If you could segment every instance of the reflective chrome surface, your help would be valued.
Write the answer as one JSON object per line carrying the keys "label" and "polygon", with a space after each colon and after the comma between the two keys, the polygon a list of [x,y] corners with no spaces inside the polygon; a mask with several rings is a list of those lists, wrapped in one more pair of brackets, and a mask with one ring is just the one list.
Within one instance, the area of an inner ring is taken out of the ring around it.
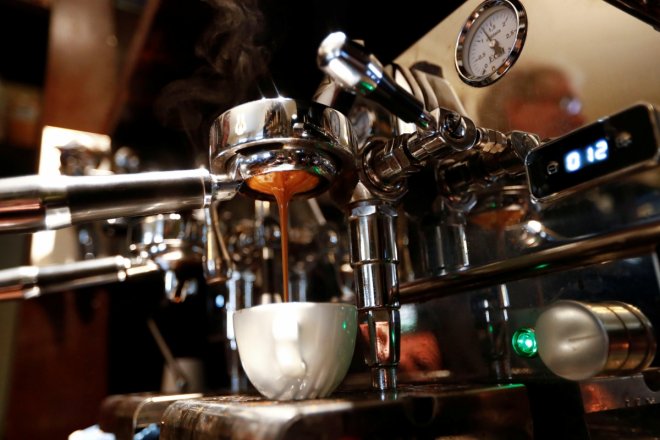
{"label": "reflective chrome surface", "polygon": [[203,211],[189,212],[164,214],[128,220],[128,255],[89,259],[70,263],[42,266],[24,266],[0,271],[0,300],[29,299],[45,294],[62,292],[67,290],[124,281],[153,273],[162,273],[165,281],[165,293],[169,300],[179,302],[184,301],[187,295],[196,293],[201,276],[205,254],[207,231]]}
{"label": "reflective chrome surface", "polygon": [[647,317],[636,308],[624,303],[616,302],[603,302],[592,304],[587,304],[574,301],[560,301],[552,304],[541,313],[534,327],[538,344],[539,354],[544,363],[553,373],[570,380],[584,380],[597,375],[628,374],[639,372],[648,367],[655,356],[656,344],[653,328]]}
{"label": "reflective chrome surface", "polygon": [[[219,116],[212,124],[210,157],[212,173],[231,176],[237,179],[246,180],[253,176],[274,171],[304,170],[321,177],[321,184],[304,196],[318,195],[339,179],[346,179],[353,170],[353,136],[350,124],[346,117],[334,109],[315,103],[310,104],[286,98],[277,98],[255,101],[237,106]],[[242,189],[259,198],[270,198],[264,194],[253,192],[245,184]]]}
{"label": "reflective chrome surface", "polygon": [[129,232],[130,251],[137,256],[154,259],[164,270],[175,269],[178,264],[184,263],[189,259],[198,264],[201,260],[203,252],[204,223],[199,212],[195,213],[187,212],[183,214],[178,213],[162,214],[146,217],[132,222]]}
{"label": "reflective chrome surface", "polygon": [[362,350],[365,362],[371,370],[372,386],[377,389],[383,390],[396,388],[396,366],[399,360],[399,347],[398,342],[400,331],[397,266],[399,262],[395,238],[395,229],[396,211],[388,204],[368,200],[362,201],[358,200],[351,205],[349,221],[350,251],[350,261],[354,271],[356,299],[358,310],[358,338],[362,344]]}
{"label": "reflective chrome surface", "polygon": [[317,65],[341,86],[349,91],[362,94],[380,103],[403,120],[417,124],[422,129],[434,128],[435,122],[425,109],[423,104],[407,93],[385,73],[382,65],[378,59],[364,50],[362,46],[348,39],[347,35],[342,32],[334,32],[326,37],[321,43],[318,50]]}
{"label": "reflective chrome surface", "polygon": [[130,258],[119,256],[114,256],[57,265],[43,266],[24,266],[10,269],[0,270],[0,301],[26,299],[35,298],[45,294],[59,293],[68,290],[101,285],[116,282],[120,282],[157,272],[161,269],[152,261],[139,258]]}
{"label": "reflective chrome surface", "polygon": [[197,293],[199,279],[203,271],[207,234],[204,211],[164,214],[146,217],[134,222],[129,230],[130,252],[140,258],[153,261],[164,274],[165,288],[165,293],[168,299],[175,302],[185,301],[186,297]]}
{"label": "reflective chrome surface", "polygon": [[3,179],[0,194],[0,232],[31,232],[42,230],[58,229],[78,223],[127,216],[135,216],[170,212],[185,209],[201,208],[214,199],[225,200],[234,196],[241,182],[228,182],[222,178],[212,176],[204,169],[175,171],[101,176],[28,176]]}

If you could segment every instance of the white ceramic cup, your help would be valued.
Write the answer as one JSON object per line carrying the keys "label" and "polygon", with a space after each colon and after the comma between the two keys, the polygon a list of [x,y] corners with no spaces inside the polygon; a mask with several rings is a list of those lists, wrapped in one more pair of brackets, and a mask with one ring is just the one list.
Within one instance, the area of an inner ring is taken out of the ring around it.
{"label": "white ceramic cup", "polygon": [[354,305],[335,303],[286,302],[261,305],[240,310],[234,313],[234,330],[240,358],[247,377],[257,390],[267,398],[277,400],[293,400],[318,398],[327,396],[340,384],[347,372],[352,359],[355,345],[357,322],[357,310]]}

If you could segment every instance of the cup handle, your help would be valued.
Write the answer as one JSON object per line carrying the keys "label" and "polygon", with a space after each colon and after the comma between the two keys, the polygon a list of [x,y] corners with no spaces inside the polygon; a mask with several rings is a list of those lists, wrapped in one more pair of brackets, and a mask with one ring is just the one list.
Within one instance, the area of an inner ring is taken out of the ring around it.
{"label": "cup handle", "polygon": [[293,378],[300,378],[304,377],[306,370],[306,366],[301,357],[299,341],[299,326],[297,320],[284,316],[275,318],[272,325],[272,330],[275,342],[275,357],[281,371],[285,376]]}

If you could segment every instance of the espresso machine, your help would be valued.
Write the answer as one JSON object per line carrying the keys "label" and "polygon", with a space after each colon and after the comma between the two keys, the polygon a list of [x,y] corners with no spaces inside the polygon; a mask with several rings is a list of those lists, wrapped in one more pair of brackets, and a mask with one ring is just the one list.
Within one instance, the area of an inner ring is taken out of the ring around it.
{"label": "espresso machine", "polygon": [[[317,206],[332,206],[343,213],[345,222],[326,237],[338,247],[327,258],[338,290],[333,300],[354,301],[358,308],[359,349],[353,369],[332,397],[310,401],[272,402],[247,389],[236,358],[232,361],[232,389],[194,394],[121,395],[108,397],[101,408],[100,428],[123,439],[154,426],[164,438],[655,438],[658,434],[660,387],[656,356],[657,329],[660,325],[660,290],[657,245],[660,234],[660,184],[659,175],[660,113],[655,103],[643,102],[621,109],[559,137],[547,140],[532,132],[483,127],[475,122],[448,81],[428,66],[384,66],[365,47],[341,32],[329,34],[319,46],[317,64],[327,76],[311,103],[285,98],[269,98],[242,104],[220,115],[211,126],[209,169],[42,179],[36,175],[0,181],[0,232],[33,232],[120,217],[143,217],[128,254],[115,257],[100,270],[113,277],[93,277],[96,283],[156,272],[165,274],[168,299],[181,302],[194,289],[180,277],[182,262],[204,269],[206,283],[227,288],[227,342],[232,349],[231,311],[262,301],[277,300],[277,282],[270,282],[277,229],[267,211],[271,198],[246,184],[253,176],[300,169],[318,177],[318,186],[300,196],[322,227],[325,221]],[[25,298],[73,285],[87,275],[82,265],[51,268],[26,268],[1,274],[3,299]],[[179,242],[151,240],[164,222],[176,220]],[[242,195],[251,202],[248,217],[224,215]],[[178,228],[180,219],[189,219],[193,228]]]}

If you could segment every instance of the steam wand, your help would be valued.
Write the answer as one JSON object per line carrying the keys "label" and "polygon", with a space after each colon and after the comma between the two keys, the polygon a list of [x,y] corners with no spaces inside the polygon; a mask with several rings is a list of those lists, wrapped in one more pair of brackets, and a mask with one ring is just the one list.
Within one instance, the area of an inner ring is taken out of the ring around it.
{"label": "steam wand", "polygon": [[61,292],[69,289],[95,286],[113,282],[120,282],[161,271],[160,267],[152,260],[140,258],[129,258],[121,256],[113,256],[62,264],[41,267],[35,266],[22,266],[0,271],[0,301],[37,298],[42,295]]}
{"label": "steam wand", "polygon": [[435,129],[435,120],[425,109],[423,104],[409,94],[391,78],[386,74],[380,61],[366,51],[361,45],[348,39],[343,32],[335,32],[326,37],[319,47],[318,54],[318,63],[320,68],[347,91],[364,95],[377,102],[407,122],[412,122],[422,129]]}
{"label": "steam wand", "polygon": [[[162,273],[164,280],[165,295],[171,302],[184,302],[187,296],[197,293],[197,272],[203,265],[207,284],[215,284],[228,280],[231,270],[231,263],[222,239],[211,220],[217,219],[217,213],[198,211],[192,212],[160,214],[129,221],[128,236],[130,241],[128,257],[118,256],[91,259],[62,264],[39,266],[25,266],[0,270],[0,300],[28,299],[47,294],[108,283],[120,282],[156,272]],[[207,243],[210,239],[216,243]]]}

